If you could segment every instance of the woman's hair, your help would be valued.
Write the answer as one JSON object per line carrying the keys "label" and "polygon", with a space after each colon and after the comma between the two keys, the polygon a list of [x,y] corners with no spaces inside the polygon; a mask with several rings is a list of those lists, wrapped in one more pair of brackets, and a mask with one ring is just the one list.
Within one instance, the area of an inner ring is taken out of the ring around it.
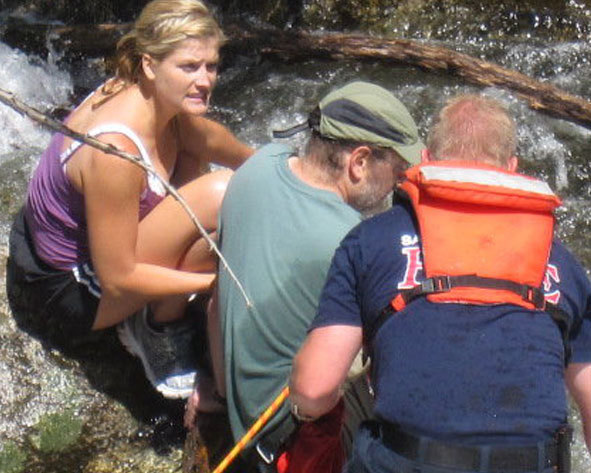
{"label": "woman's hair", "polygon": [[223,33],[209,9],[200,0],[152,0],[143,9],[130,32],[121,38],[117,45],[116,65],[116,78],[128,84],[137,82],[140,74],[142,55],[146,54],[156,59],[161,59],[174,50],[181,41],[190,38],[202,39],[209,38],[216,38],[221,46],[225,40]]}
{"label": "woman's hair", "polygon": [[514,122],[503,105],[498,101],[473,94],[465,94],[450,100],[440,112],[431,128],[427,141],[427,146],[433,156],[437,160],[450,159],[458,159],[470,161],[484,161],[496,165],[505,166],[516,150],[516,128]]}

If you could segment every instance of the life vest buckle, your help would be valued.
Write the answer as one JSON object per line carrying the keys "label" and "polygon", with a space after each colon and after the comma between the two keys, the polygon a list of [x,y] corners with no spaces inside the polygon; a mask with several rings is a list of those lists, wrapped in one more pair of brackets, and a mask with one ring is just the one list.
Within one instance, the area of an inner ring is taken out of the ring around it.
{"label": "life vest buckle", "polygon": [[428,294],[438,293],[442,292],[446,292],[450,290],[452,286],[450,276],[446,275],[441,276],[434,276],[430,278],[426,279],[420,283],[421,293]]}
{"label": "life vest buckle", "polygon": [[522,285],[521,297],[527,302],[529,302],[534,305],[535,308],[543,310],[545,309],[546,303],[544,295],[542,291],[538,288],[532,286],[526,285]]}

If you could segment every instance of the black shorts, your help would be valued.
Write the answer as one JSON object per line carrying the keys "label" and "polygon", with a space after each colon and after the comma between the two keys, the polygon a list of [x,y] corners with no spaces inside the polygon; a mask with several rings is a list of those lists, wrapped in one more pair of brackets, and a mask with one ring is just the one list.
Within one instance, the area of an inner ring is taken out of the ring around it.
{"label": "black shorts", "polygon": [[59,270],[49,266],[36,255],[30,234],[28,229],[22,208],[15,219],[10,232],[6,282],[8,299],[14,317],[20,327],[57,345],[70,345],[77,340],[81,341],[90,335],[98,307],[99,299],[90,293],[86,286],[77,282],[72,271]]}

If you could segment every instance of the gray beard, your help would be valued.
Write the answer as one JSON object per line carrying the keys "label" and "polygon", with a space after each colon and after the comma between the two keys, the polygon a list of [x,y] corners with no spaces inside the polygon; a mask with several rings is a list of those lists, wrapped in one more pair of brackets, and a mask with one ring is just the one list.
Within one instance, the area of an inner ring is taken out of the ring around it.
{"label": "gray beard", "polygon": [[369,190],[351,199],[349,205],[358,211],[363,214],[364,218],[366,218],[386,210],[391,207],[392,203],[391,197],[392,191],[391,191],[384,195],[382,190],[379,185],[373,183]]}

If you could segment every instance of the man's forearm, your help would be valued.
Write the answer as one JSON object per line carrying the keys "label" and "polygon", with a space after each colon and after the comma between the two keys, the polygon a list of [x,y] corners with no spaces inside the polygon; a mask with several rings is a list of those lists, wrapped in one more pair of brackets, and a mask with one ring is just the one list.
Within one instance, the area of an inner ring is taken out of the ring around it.
{"label": "man's forearm", "polygon": [[570,392],[578,406],[581,416],[585,440],[588,451],[591,453],[591,363],[571,363],[568,367],[565,374],[565,379]]}
{"label": "man's forearm", "polygon": [[361,346],[361,327],[339,326],[322,327],[315,329],[309,334],[293,362],[290,384],[291,400],[300,416],[317,418],[329,412],[338,402],[341,396],[341,388],[347,377],[348,372]]}
{"label": "man's forearm", "polygon": [[327,413],[335,407],[339,400],[341,395],[341,390],[339,389],[320,397],[307,395],[298,389],[297,384],[292,381],[290,392],[290,399],[292,412],[299,420],[306,421],[310,421],[320,417]]}

